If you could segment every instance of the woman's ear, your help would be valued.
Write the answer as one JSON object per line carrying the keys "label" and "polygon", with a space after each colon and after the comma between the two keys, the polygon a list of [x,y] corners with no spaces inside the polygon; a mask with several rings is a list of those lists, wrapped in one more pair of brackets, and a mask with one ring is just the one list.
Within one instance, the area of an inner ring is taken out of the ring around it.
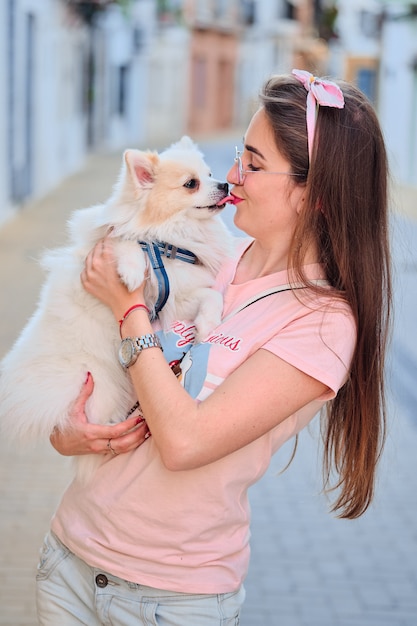
{"label": "woman's ear", "polygon": [[296,206],[296,211],[298,215],[299,215],[304,208],[305,199],[305,195],[303,194],[299,199],[299,200]]}

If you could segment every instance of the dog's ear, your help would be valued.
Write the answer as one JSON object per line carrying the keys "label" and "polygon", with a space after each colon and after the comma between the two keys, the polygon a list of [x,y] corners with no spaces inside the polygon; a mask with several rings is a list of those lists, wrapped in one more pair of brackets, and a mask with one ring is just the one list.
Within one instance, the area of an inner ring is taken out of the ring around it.
{"label": "dog's ear", "polygon": [[129,149],[124,152],[124,160],[126,165],[127,173],[135,187],[148,188],[152,186],[155,176],[156,168],[159,162],[159,157],[157,153],[149,151],[145,152],[136,150]]}
{"label": "dog's ear", "polygon": [[170,149],[191,150],[199,151],[197,150],[199,150],[197,145],[189,136],[185,135],[183,136],[182,136],[180,140],[170,146]]}
{"label": "dog's ear", "polygon": [[197,146],[189,136],[185,135],[184,134],[178,143],[178,146],[182,148],[191,149],[197,149]]}

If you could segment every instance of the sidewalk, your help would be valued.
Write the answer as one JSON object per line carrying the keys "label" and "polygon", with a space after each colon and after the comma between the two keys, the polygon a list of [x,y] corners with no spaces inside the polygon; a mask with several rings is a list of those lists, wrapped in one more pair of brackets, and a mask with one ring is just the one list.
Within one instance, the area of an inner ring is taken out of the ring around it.
{"label": "sidewalk", "polygon": [[[365,516],[356,521],[335,520],[327,511],[328,503],[320,491],[321,483],[317,460],[317,427],[302,433],[295,461],[283,475],[277,475],[292,453],[288,443],[274,460],[269,473],[252,490],[253,527],[252,532],[252,562],[247,584],[247,600],[240,626],[417,626],[417,427],[394,405],[390,411],[389,436],[381,470],[375,503]],[[0,530],[0,626],[35,626],[34,581],[38,552],[51,515],[71,474],[71,463],[54,452],[48,444],[29,450],[17,450],[0,441],[0,497],[1,507]],[[71,211],[106,199],[117,176],[121,160],[119,155],[99,155],[90,159],[85,169],[67,180],[41,201],[25,209],[14,219],[0,228],[0,357],[8,350],[34,308],[43,277],[34,260],[45,247],[54,247],[64,241],[65,221]],[[413,195],[404,193],[398,210],[417,219],[417,203]],[[417,345],[415,333],[408,341]]]}
{"label": "sidewalk", "polygon": [[[0,440],[0,498],[1,506],[0,529],[0,626],[35,626],[34,579],[39,550],[51,516],[61,494],[71,475],[71,464],[69,459],[61,457],[47,444],[31,449],[19,450]],[[35,307],[43,278],[43,274],[36,261],[45,248],[58,246],[65,241],[65,223],[71,211],[106,200],[118,174],[121,156],[99,155],[90,159],[84,169],[65,181],[44,199],[25,208],[13,219],[0,227],[0,351],[0,358],[9,349]]]}

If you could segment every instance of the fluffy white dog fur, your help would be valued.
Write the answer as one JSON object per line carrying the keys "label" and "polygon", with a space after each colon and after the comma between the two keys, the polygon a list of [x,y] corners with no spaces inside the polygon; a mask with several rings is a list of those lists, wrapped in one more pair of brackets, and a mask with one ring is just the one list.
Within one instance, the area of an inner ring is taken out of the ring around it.
{"label": "fluffy white dog fur", "polygon": [[[47,439],[55,427],[63,429],[68,425],[69,408],[79,393],[88,371],[92,373],[96,387],[86,406],[88,420],[95,423],[116,423],[123,420],[136,400],[128,373],[119,364],[117,354],[120,343],[119,328],[110,310],[82,288],[80,276],[87,253],[112,227],[119,274],[131,291],[143,281],[148,259],[136,241],[163,241],[191,251],[199,258],[199,264],[193,265],[179,260],[163,258],[170,285],[170,296],[159,317],[165,330],[175,318],[194,320],[200,338],[220,321],[222,302],[220,294],[211,288],[219,268],[231,251],[231,237],[217,214],[226,202],[227,186],[213,179],[196,145],[187,136],[161,154],[148,151],[127,150],[124,154],[122,170],[113,194],[105,204],[74,212],[69,222],[70,242],[67,247],[50,252],[44,256],[43,261],[48,277],[42,289],[37,309],[12,348],[2,361],[0,373],[0,419],[3,436],[24,442]],[[94,454],[77,458],[77,476],[86,481],[102,458]],[[158,296],[158,282],[152,270],[145,293],[147,305],[152,309]]]}

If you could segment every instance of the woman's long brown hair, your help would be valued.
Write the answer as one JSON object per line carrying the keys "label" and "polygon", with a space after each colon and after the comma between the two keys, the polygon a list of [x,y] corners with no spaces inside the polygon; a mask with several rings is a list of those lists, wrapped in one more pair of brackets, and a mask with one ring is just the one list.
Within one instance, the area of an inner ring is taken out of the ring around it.
{"label": "woman's long brown hair", "polygon": [[337,491],[332,510],[341,517],[355,518],[364,513],[373,499],[377,464],[384,444],[386,425],[386,408],[384,374],[384,361],[389,332],[391,300],[391,286],[387,194],[388,169],[385,145],[377,117],[371,104],[357,88],[348,83],[337,81],[344,94],[345,106],[342,110],[319,106],[311,163],[308,157],[306,122],[306,89],[292,76],[276,76],[267,81],[260,95],[260,100],[273,129],[278,149],[285,155],[305,190],[304,206],[294,236],[290,266],[298,278],[308,283],[302,269],[305,251],[311,242],[316,246],[328,280],[337,295],[350,304],[357,327],[357,340],[348,380],[322,413],[322,431],[324,446],[324,470],[325,488]]}

